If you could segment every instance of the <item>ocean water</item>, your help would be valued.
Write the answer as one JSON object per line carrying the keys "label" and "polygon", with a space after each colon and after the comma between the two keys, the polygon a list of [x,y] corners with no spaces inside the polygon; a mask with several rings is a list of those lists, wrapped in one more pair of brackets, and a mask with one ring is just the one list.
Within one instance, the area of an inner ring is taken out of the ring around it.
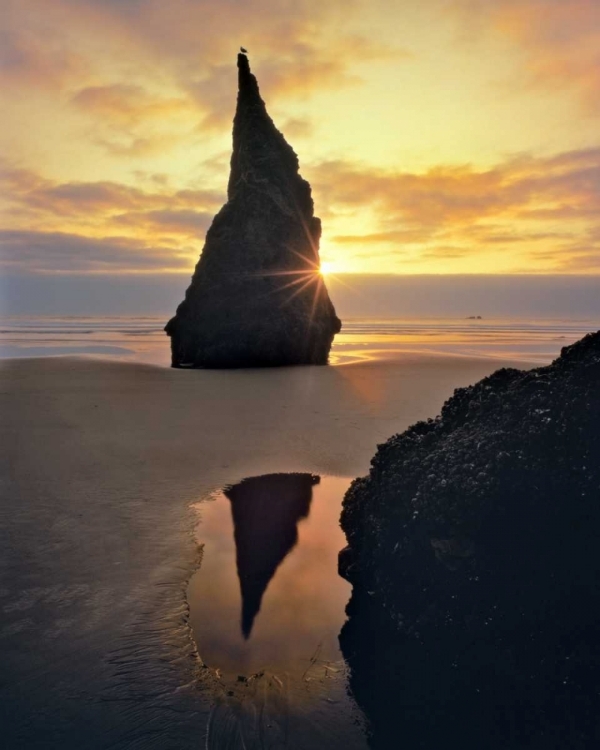
{"label": "ocean water", "polygon": [[[335,339],[331,355],[331,364],[338,365],[355,362],[390,360],[404,354],[453,355],[467,357],[483,357],[527,363],[547,363],[559,354],[562,347],[575,341],[587,333],[600,329],[600,319],[512,319],[508,318],[486,319],[433,318],[405,319],[350,318],[344,320],[343,329]],[[0,358],[60,356],[97,357],[165,366],[170,364],[169,340],[163,330],[167,316],[121,317],[20,317],[0,317]]]}

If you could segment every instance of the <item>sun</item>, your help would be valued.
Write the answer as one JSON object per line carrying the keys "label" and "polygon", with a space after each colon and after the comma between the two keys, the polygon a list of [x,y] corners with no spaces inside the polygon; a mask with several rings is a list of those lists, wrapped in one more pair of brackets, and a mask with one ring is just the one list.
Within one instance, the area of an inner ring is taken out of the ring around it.
{"label": "sun", "polygon": [[332,273],[333,269],[333,265],[331,262],[323,261],[322,261],[319,268],[319,272],[322,276],[326,276],[328,274]]}

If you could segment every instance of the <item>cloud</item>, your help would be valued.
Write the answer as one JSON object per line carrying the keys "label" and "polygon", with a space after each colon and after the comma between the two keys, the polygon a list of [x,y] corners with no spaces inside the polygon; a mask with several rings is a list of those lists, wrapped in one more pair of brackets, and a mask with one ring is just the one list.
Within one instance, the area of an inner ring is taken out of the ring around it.
{"label": "cloud", "polygon": [[178,145],[179,140],[172,134],[162,134],[149,137],[136,137],[123,134],[119,139],[98,137],[94,139],[95,144],[101,147],[113,157],[132,159],[138,159],[163,154]]}
{"label": "cloud", "polygon": [[[311,32],[306,39],[291,30],[289,35],[264,39],[261,46],[269,51],[269,56],[254,65],[251,58],[252,68],[258,79],[263,97],[269,106],[269,100],[312,96],[315,92],[362,84],[362,78],[352,70],[352,61],[360,59],[361,63],[392,59],[408,60],[411,54],[402,48],[396,49],[355,35],[341,36],[328,40],[326,44]],[[203,114],[199,129],[207,131],[218,129],[230,124],[235,106],[236,70],[230,63],[209,66],[203,77],[194,79],[187,84],[186,88]],[[292,125],[303,121],[291,120]]]}
{"label": "cloud", "polygon": [[314,131],[314,127],[310,120],[303,118],[290,118],[282,123],[280,129],[286,138],[297,139],[312,137]]}
{"label": "cloud", "polygon": [[461,259],[472,255],[476,253],[476,248],[472,247],[461,247],[453,245],[449,245],[439,244],[423,251],[419,254],[420,259],[431,260],[452,260]]}
{"label": "cloud", "polygon": [[541,87],[550,90],[567,90],[577,94],[589,114],[600,115],[600,9],[597,0],[493,0],[454,0],[453,7],[460,15],[461,21],[466,22],[479,35],[491,30],[504,36],[514,43],[521,54],[529,85]]}
{"label": "cloud", "polygon": [[[312,165],[307,172],[315,193],[316,206],[326,203],[331,208],[329,225],[356,224],[365,214],[377,231],[349,234],[332,232],[329,241],[340,246],[382,246],[375,252],[389,255],[388,264],[406,263],[397,253],[409,247],[414,254],[408,260],[448,259],[477,254],[481,258],[491,259],[505,270],[513,269],[527,257],[531,262],[530,268],[562,271],[598,268],[593,259],[600,231],[600,149],[585,149],[544,157],[521,154],[484,170],[469,166],[440,165],[421,173],[396,172],[345,161],[333,161]],[[344,250],[343,258],[356,257]]]}
{"label": "cloud", "polygon": [[138,123],[140,119],[160,119],[182,115],[189,115],[191,107],[190,102],[183,98],[167,97],[150,94],[145,88],[139,85],[118,83],[109,85],[85,87],[77,92],[71,99],[71,103],[82,109],[95,115],[110,119],[114,122],[130,126]]}
{"label": "cloud", "polygon": [[[600,149],[584,149],[544,157],[520,153],[485,170],[468,165],[440,165],[423,172],[406,172],[380,169],[348,161],[328,161],[310,165],[307,170],[317,202],[329,210],[325,239],[329,248],[338,246],[344,260],[361,263],[373,256],[379,269],[384,262],[394,269],[421,262],[458,260],[476,256],[506,271],[521,268],[525,261],[531,270],[597,269],[593,259],[600,246]],[[41,234],[97,241],[98,236],[116,253],[122,248],[126,264],[133,264],[128,241],[134,249],[184,247],[188,263],[199,253],[205,231],[225,199],[221,192],[199,188],[176,189],[167,182],[144,179],[144,188],[112,181],[54,182],[31,170],[17,169],[6,163],[0,175],[4,203],[8,206],[8,229],[19,232],[34,231]],[[362,216],[369,217],[366,226],[373,231],[353,231]],[[51,255],[58,262],[62,256]],[[140,261],[141,270],[148,268]]]}
{"label": "cloud", "polygon": [[423,229],[412,230],[408,229],[405,230],[399,229],[395,230],[365,234],[347,235],[332,235],[331,240],[337,244],[348,245],[362,244],[401,243],[422,242],[425,236]]}
{"label": "cloud", "polygon": [[3,187],[3,196],[5,200],[34,212],[43,212],[63,217],[84,212],[100,214],[120,209],[135,208],[145,205],[155,206],[160,204],[160,197],[120,183],[106,181],[100,182],[79,182],[57,183],[43,177],[32,170],[14,169],[7,166],[0,173],[0,183]]}
{"label": "cloud", "polygon": [[260,82],[270,93],[278,95],[306,95],[323,88],[338,88],[342,86],[351,86],[362,83],[361,77],[352,71],[349,61],[374,62],[385,60],[406,61],[412,59],[412,54],[403,47],[391,47],[380,42],[376,43],[364,37],[355,35],[347,35],[328,40],[328,44],[324,46],[312,40],[301,40],[289,43],[276,55],[258,67],[257,75]]}
{"label": "cloud", "polygon": [[194,124],[200,115],[193,101],[187,95],[169,96],[152,93],[141,85],[115,83],[108,85],[85,87],[76,92],[70,99],[70,103],[91,118],[92,140],[112,156],[123,158],[141,158],[162,154],[186,141],[194,140]]}
{"label": "cloud", "polygon": [[197,105],[198,110],[202,113],[198,128],[205,131],[218,130],[231,123],[235,109],[237,82],[237,70],[232,64],[211,65],[204,78],[189,81],[185,84],[188,92]]}
{"label": "cloud", "polygon": [[147,212],[186,210],[201,210],[215,213],[223,202],[223,194],[209,189],[168,189],[163,180],[159,182],[161,189],[154,191],[144,190],[127,184],[110,181],[87,182],[77,181],[59,183],[47,179],[32,170],[18,169],[6,164],[0,171],[0,183],[5,201],[18,205],[21,209],[62,218],[67,217],[90,217],[103,218],[128,211]]}
{"label": "cloud", "polygon": [[61,184],[55,184],[31,191],[25,196],[26,202],[30,207],[65,216],[83,212],[93,212],[97,214],[115,211],[120,208],[133,208],[151,205],[157,205],[160,200],[159,196],[147,193],[122,184],[111,182],[98,182],[94,183],[76,182],[70,182]]}
{"label": "cloud", "polygon": [[0,264],[5,272],[54,273],[74,274],[79,273],[133,272],[138,273],[150,272],[181,271],[189,267],[190,259],[184,251],[164,246],[152,246],[131,238],[118,236],[94,238],[59,232],[42,232],[7,230],[0,232]]}
{"label": "cloud", "polygon": [[158,185],[164,187],[168,185],[171,177],[166,173],[161,173],[157,172],[149,173],[144,170],[133,170],[132,173],[136,180],[143,183],[151,182],[154,186]]}
{"label": "cloud", "polygon": [[[311,181],[316,191],[338,207],[362,208],[369,206],[376,210],[382,224],[390,224],[383,232],[402,232],[412,229],[439,229],[457,225],[468,225],[485,219],[520,216],[535,219],[537,211],[563,211],[566,219],[572,209],[577,217],[595,218],[600,200],[600,149],[590,149],[585,151],[575,151],[548,158],[530,156],[514,158],[487,170],[478,170],[468,165],[461,166],[441,165],[422,173],[395,172],[342,161],[323,162],[310,168]],[[384,236],[371,235],[370,239],[384,240]]]}
{"label": "cloud", "polygon": [[89,67],[84,57],[76,51],[67,48],[54,38],[41,36],[31,30],[17,28],[11,29],[0,29],[0,81],[4,87],[16,86],[20,87],[24,85],[42,89],[60,89],[72,80],[85,73]]}
{"label": "cloud", "polygon": [[0,186],[5,208],[5,230],[2,235],[3,263],[6,268],[16,266],[21,270],[29,269],[34,273],[44,272],[97,271],[107,266],[115,271],[121,268],[128,272],[138,269],[142,272],[190,268],[200,251],[206,230],[223,201],[221,194],[205,189],[170,189],[163,181],[159,181],[160,188],[152,191],[125,184],[107,181],[58,183],[47,179],[31,170],[15,169],[5,164],[0,173]]}
{"label": "cloud", "polygon": [[582,273],[600,273],[600,221],[592,225],[588,225],[586,229],[577,235],[570,235],[568,241],[560,246],[548,246],[542,249],[535,248],[530,251],[529,257],[537,262],[544,261],[550,263],[557,272]]}
{"label": "cloud", "polygon": [[197,238],[204,235],[212,220],[214,214],[189,210],[156,210],[147,212],[122,214],[114,220],[119,223],[139,229],[143,228],[150,231],[158,231],[165,234],[178,234]]}
{"label": "cloud", "polygon": [[96,118],[105,127],[121,128],[121,139],[100,137],[98,143],[115,155],[135,157],[154,153],[147,127],[148,122],[187,118],[207,132],[229,127],[235,102],[236,74],[234,63],[238,42],[250,48],[252,64],[268,97],[308,96],[319,90],[334,90],[361,82],[355,66],[387,59],[409,59],[410,52],[358,35],[348,23],[360,10],[365,0],[350,0],[325,3],[315,0],[298,0],[293,5],[267,0],[170,0],[138,0],[134,2],[87,0],[49,0],[41,5],[37,0],[6,0],[11,10],[5,17],[0,71],[16,85],[31,84],[63,91],[72,107]]}

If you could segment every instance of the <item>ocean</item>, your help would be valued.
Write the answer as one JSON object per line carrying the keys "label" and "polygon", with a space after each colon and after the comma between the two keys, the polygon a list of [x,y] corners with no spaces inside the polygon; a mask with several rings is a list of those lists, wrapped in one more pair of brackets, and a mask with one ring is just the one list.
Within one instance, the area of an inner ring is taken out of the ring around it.
{"label": "ocean", "polygon": [[[535,364],[547,363],[559,354],[562,347],[575,341],[587,333],[600,329],[600,318],[565,319],[455,318],[365,318],[345,318],[341,332],[335,339],[331,355],[331,364],[339,365],[363,361],[383,361],[396,359],[399,355],[414,354],[489,358]],[[163,331],[167,316],[37,317],[16,316],[0,318],[0,359],[58,356],[80,356],[167,366],[170,362],[169,340]]]}

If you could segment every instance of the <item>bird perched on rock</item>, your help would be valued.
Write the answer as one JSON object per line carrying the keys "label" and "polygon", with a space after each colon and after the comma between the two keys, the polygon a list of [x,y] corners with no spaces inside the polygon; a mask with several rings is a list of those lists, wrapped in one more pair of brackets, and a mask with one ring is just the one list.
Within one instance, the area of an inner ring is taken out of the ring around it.
{"label": "bird perched on rock", "polygon": [[247,49],[243,48],[245,47],[240,47],[240,51],[245,54],[246,52],[247,54]]}

